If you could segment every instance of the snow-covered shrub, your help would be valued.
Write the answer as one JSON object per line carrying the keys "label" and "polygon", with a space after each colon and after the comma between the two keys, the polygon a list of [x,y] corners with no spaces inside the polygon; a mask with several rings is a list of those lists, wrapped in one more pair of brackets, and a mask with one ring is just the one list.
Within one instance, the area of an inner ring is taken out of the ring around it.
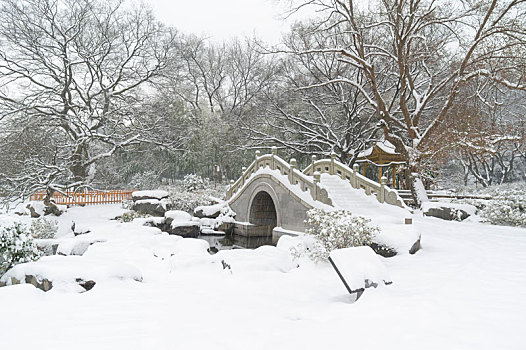
{"label": "snow-covered shrub", "polygon": [[371,239],[379,232],[379,228],[375,226],[369,225],[371,220],[360,216],[353,216],[351,212],[346,210],[329,211],[321,209],[312,209],[307,212],[308,217],[306,234],[314,236],[316,240],[308,250],[307,255],[315,261],[326,261],[331,251],[335,249],[362,246],[371,243]]}
{"label": "snow-covered shrub", "polygon": [[176,188],[171,188],[169,191],[170,194],[168,200],[169,203],[168,206],[171,210],[181,210],[187,212],[193,212],[194,209],[199,206],[207,206],[213,204],[207,191],[194,192],[182,191]]}
{"label": "snow-covered shrub", "polygon": [[121,208],[129,210],[131,210],[134,203],[133,200],[132,200],[125,199],[121,201]]}
{"label": "snow-covered shrub", "polygon": [[216,201],[210,197],[222,199],[226,192],[226,186],[219,184],[215,188],[208,180],[204,180],[200,177],[196,175],[187,175],[184,180],[180,180],[169,186],[162,187],[169,192],[168,205],[166,206],[172,210],[180,210],[192,213],[195,208],[199,206],[207,206],[212,204]]}
{"label": "snow-covered shrub", "polygon": [[121,222],[125,223],[127,222],[131,222],[136,218],[141,218],[150,217],[150,215],[139,212],[134,211],[130,211],[122,214],[121,218]]}
{"label": "snow-covered shrub", "polygon": [[161,185],[161,180],[158,174],[154,171],[148,170],[150,171],[146,171],[139,173],[135,174],[130,181],[129,186],[133,188],[144,190],[152,190],[157,188]]}
{"label": "snow-covered shrub", "polygon": [[33,238],[38,239],[50,239],[54,238],[56,233],[58,230],[58,225],[56,220],[50,219],[45,217],[41,217],[32,221],[30,229],[30,234]]}
{"label": "snow-covered shrub", "polygon": [[16,264],[37,260],[41,254],[31,236],[31,231],[28,226],[18,222],[15,222],[0,226],[0,276]]}
{"label": "snow-covered shrub", "polygon": [[184,176],[182,184],[185,190],[189,192],[195,192],[199,190],[203,190],[209,186],[209,180],[205,179],[198,175],[194,174],[189,174]]}
{"label": "snow-covered shrub", "polygon": [[486,195],[492,198],[487,200],[483,199],[467,199],[459,200],[459,202],[472,204],[478,208],[477,214],[487,222],[497,225],[522,226],[526,227],[526,184],[522,183],[517,183],[490,187],[480,190],[475,193],[478,195]]}

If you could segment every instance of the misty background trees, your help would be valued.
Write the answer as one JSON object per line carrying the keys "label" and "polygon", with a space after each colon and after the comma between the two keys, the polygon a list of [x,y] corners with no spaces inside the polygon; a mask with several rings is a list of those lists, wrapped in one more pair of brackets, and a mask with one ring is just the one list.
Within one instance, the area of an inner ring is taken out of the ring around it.
{"label": "misty background trees", "polygon": [[29,194],[36,190],[56,191],[81,186],[104,188],[129,186],[137,176],[174,179],[190,172],[213,178],[219,169],[223,178],[233,179],[253,156],[253,150],[277,146],[286,155],[305,163],[313,153],[323,157],[335,152],[341,161],[351,166],[360,152],[379,140],[388,140],[405,159],[406,188],[416,179],[424,178],[428,183],[443,178],[466,185],[475,181],[483,186],[524,179],[526,163],[525,129],[526,3],[518,0],[448,1],[401,0],[355,1],[325,0],[291,1],[291,12],[303,6],[316,6],[319,17],[294,24],[275,48],[252,38],[242,38],[220,43],[180,32],[157,21],[147,6],[122,1],[76,0],[0,0],[0,194],[11,197]]}

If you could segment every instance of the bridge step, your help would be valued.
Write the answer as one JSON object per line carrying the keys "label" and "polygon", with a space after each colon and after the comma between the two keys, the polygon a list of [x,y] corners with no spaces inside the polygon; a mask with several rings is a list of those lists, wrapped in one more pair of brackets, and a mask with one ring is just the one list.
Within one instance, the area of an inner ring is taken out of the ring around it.
{"label": "bridge step", "polygon": [[332,200],[335,207],[348,210],[355,214],[371,218],[374,217],[376,222],[379,218],[391,222],[402,222],[404,217],[408,215],[407,210],[396,206],[380,204],[377,200],[375,195],[366,195],[364,190],[353,188],[349,182],[342,179],[336,175],[322,174],[321,179],[321,184],[327,189],[329,196]]}

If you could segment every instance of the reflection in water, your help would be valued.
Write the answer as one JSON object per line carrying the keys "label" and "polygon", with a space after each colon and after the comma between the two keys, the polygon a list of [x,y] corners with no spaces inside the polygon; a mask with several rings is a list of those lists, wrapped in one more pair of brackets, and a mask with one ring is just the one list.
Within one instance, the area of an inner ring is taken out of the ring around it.
{"label": "reflection in water", "polygon": [[272,241],[272,236],[262,237],[250,237],[242,236],[231,234],[232,235],[217,236],[205,235],[201,235],[197,238],[206,240],[210,245],[210,250],[214,253],[220,250],[235,249],[254,249],[264,245],[274,245]]}

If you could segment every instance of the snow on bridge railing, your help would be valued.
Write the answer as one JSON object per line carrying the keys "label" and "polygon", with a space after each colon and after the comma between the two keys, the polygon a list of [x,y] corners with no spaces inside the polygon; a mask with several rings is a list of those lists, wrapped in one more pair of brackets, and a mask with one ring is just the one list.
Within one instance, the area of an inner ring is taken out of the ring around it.
{"label": "snow on bridge railing", "polygon": [[328,195],[327,191],[319,186],[320,177],[318,176],[313,178],[306,175],[297,169],[297,164],[295,159],[291,159],[290,164],[278,156],[277,155],[277,148],[273,146],[271,154],[266,154],[261,156],[259,151],[256,151],[255,160],[250,164],[248,168],[243,167],[241,177],[235,182],[232,180],[228,189],[226,198],[231,199],[244,185],[257,170],[261,168],[267,167],[273,170],[279,171],[281,175],[286,176],[291,184],[300,186],[300,188],[303,192],[308,191],[313,199],[332,206],[332,202]]}
{"label": "snow on bridge railing", "polygon": [[[137,190],[131,189],[129,190],[120,190],[98,191],[78,191],[56,192],[51,197],[56,204],[65,205],[87,205],[104,204],[119,203],[124,200],[131,200],[133,192]],[[30,200],[35,201],[42,201],[47,193],[40,191],[34,193],[30,196]]]}
{"label": "snow on bridge railing", "polygon": [[320,178],[320,173],[327,173],[331,175],[338,175],[343,179],[349,181],[352,187],[357,189],[361,188],[364,189],[367,195],[375,194],[377,199],[381,203],[385,203],[401,207],[407,207],[395,189],[388,188],[386,176],[381,178],[381,183],[378,183],[364,176],[359,173],[357,163],[352,169],[335,159],[336,155],[332,153],[330,159],[317,160],[315,155],[312,156],[312,163],[302,172],[296,168],[296,159],[291,159],[290,164],[277,156],[277,147],[272,147],[271,154],[260,156],[260,152],[256,151],[255,159],[248,168],[243,167],[241,177],[236,181],[231,181],[230,187],[227,191],[227,199],[231,198],[259,168],[268,167],[272,170],[279,170],[282,175],[288,176],[290,183],[294,185],[299,184],[301,189],[305,191],[309,190],[313,199],[332,205],[332,201],[328,198],[327,191],[319,186]]}

